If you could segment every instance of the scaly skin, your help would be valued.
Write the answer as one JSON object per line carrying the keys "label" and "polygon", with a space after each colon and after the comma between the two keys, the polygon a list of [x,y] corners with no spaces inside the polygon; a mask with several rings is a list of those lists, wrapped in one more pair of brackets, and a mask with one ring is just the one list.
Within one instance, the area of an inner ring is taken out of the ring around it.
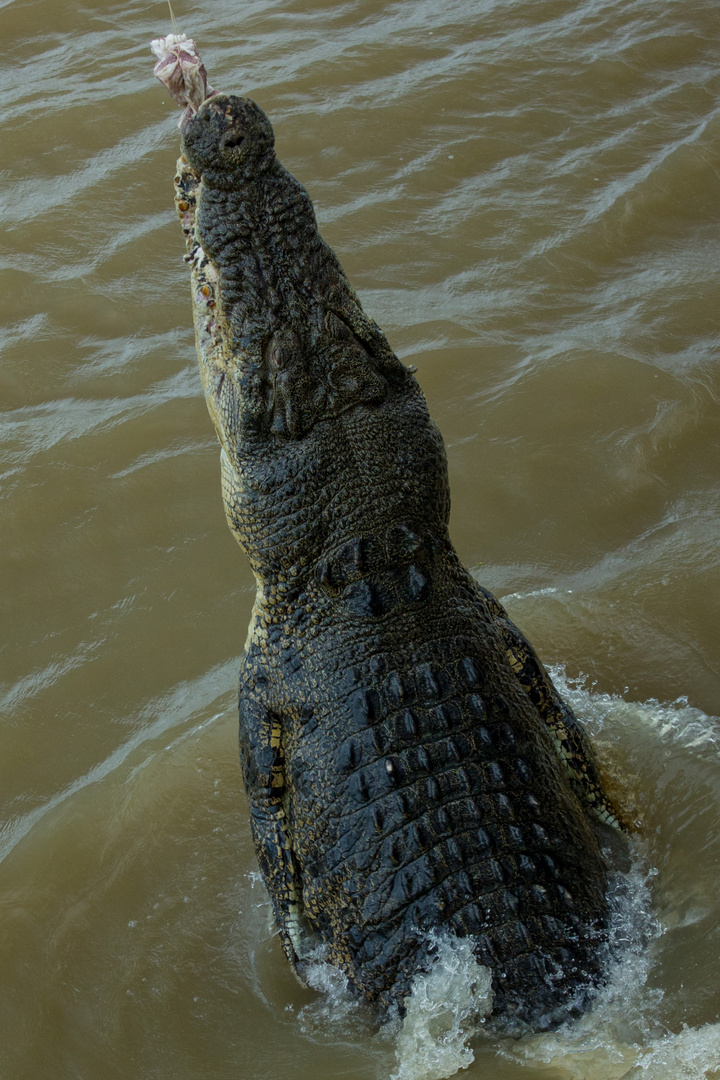
{"label": "scaly skin", "polygon": [[182,122],[183,152],[176,179],[177,204],[187,238],[200,369],[208,406],[221,446],[222,487],[227,519],[257,577],[257,594],[240,674],[240,749],[255,846],[287,956],[301,977],[308,950],[318,939],[364,997],[385,1007],[407,995],[414,973],[428,963],[428,928],[475,936],[477,957],[493,970],[494,1013],[510,1025],[546,1028],[584,1009],[601,977],[599,955],[606,924],[606,870],[587,813],[614,824],[587,739],[529,645],[491,594],[478,586],[460,564],[448,536],[449,492],[444,447],[416,380],[394,355],[380,329],[366,316],[337,259],[318,234],[311,199],[276,159],[270,122],[251,100],[218,94]]}

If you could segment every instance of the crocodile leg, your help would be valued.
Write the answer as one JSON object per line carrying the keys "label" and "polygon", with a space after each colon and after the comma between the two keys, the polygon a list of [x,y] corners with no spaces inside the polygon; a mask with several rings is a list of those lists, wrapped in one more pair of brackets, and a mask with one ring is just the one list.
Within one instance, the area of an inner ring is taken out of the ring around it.
{"label": "crocodile leg", "polygon": [[511,669],[552,734],[554,747],[569,776],[580,799],[587,804],[593,815],[605,824],[620,830],[621,826],[615,810],[605,792],[593,749],[585,731],[567,704],[562,700],[543,665],[529,642],[509,617],[506,611],[489,590],[477,585],[500,629],[506,646],[506,655]]}
{"label": "crocodile leg", "polygon": [[297,976],[301,951],[300,908],[300,886],[285,808],[286,782],[281,721],[269,712],[257,698],[240,692],[240,757],[248,798],[253,839],[261,872],[269,891],[283,949]]}

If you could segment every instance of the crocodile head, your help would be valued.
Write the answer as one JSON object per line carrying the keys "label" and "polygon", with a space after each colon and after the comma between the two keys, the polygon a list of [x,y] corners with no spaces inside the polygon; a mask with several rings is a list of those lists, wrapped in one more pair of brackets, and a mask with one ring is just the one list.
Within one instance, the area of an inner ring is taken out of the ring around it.
{"label": "crocodile head", "polygon": [[274,157],[274,132],[269,119],[253,100],[246,98],[217,94],[203,105],[198,113],[185,115],[182,120],[183,151],[197,174],[217,189],[231,191],[253,183],[254,179]]}
{"label": "crocodile head", "polygon": [[[196,335],[205,394],[223,450],[223,491],[228,521],[260,580],[293,580],[329,550],[358,537],[381,536],[399,524],[445,531],[449,509],[444,449],[415,378],[393,353],[383,333],[364,312],[335,255],[321,238],[309,194],[276,159],[272,125],[252,100],[218,93],[182,121],[183,149],[176,186],[192,264]],[[380,541],[379,562],[392,562],[393,552]]]}

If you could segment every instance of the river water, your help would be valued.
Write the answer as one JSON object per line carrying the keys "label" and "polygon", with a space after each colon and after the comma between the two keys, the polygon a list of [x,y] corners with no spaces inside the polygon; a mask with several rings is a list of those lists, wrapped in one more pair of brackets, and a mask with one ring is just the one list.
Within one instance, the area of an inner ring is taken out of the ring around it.
{"label": "river water", "polygon": [[448,445],[453,500],[452,533],[462,558],[509,607],[590,727],[616,797],[636,826],[630,872],[616,882],[616,936],[627,944],[613,960],[609,988],[593,1013],[571,1029],[510,1043],[480,1029],[465,1046],[447,1016],[462,1016],[462,969],[450,1012],[402,1031],[380,1030],[334,988],[320,995],[296,985],[273,935],[253,856],[236,753],[235,674],[253,598],[253,579],[225,524],[219,493],[218,447],[199,391],[182,240],[172,201],[178,111],[152,76],[151,38],[171,31],[166,6],[159,2],[0,0],[2,87],[0,393],[1,718],[0,723],[0,1080],[178,1080],[430,1077],[446,1075],[475,1056],[465,1076],[508,1080],[720,1078],[720,917],[719,402],[720,9],[715,0],[202,0],[175,4],[180,27],[197,39],[215,87],[255,97],[275,123],[279,156],[312,193],[322,231],[401,358],[413,364]]}

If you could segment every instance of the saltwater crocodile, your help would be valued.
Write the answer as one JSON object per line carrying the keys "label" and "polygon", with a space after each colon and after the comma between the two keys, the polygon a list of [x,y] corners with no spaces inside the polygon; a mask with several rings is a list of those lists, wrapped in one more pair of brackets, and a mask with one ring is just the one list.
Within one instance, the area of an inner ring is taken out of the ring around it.
{"label": "saltwater crocodile", "polygon": [[492,970],[495,1014],[511,1025],[545,1028],[583,1010],[600,980],[607,915],[607,871],[589,817],[614,821],[586,736],[527,641],[495,598],[462,568],[448,536],[449,494],[445,449],[414,374],[398,360],[378,326],[367,316],[332,250],[321,240],[309,195],[277,160],[271,123],[253,100],[211,92],[191,42],[169,37],[157,50],[166,83],[192,72],[194,89],[170,87],[185,105],[175,198],[187,240],[199,364],[207,403],[221,446],[222,490],[227,520],[254,570],[258,590],[240,671],[240,750],[255,846],[287,958],[301,977],[310,945],[318,940],[355,989],[380,1007],[403,1002],[415,974],[431,961],[433,927],[473,939],[476,956]]}

